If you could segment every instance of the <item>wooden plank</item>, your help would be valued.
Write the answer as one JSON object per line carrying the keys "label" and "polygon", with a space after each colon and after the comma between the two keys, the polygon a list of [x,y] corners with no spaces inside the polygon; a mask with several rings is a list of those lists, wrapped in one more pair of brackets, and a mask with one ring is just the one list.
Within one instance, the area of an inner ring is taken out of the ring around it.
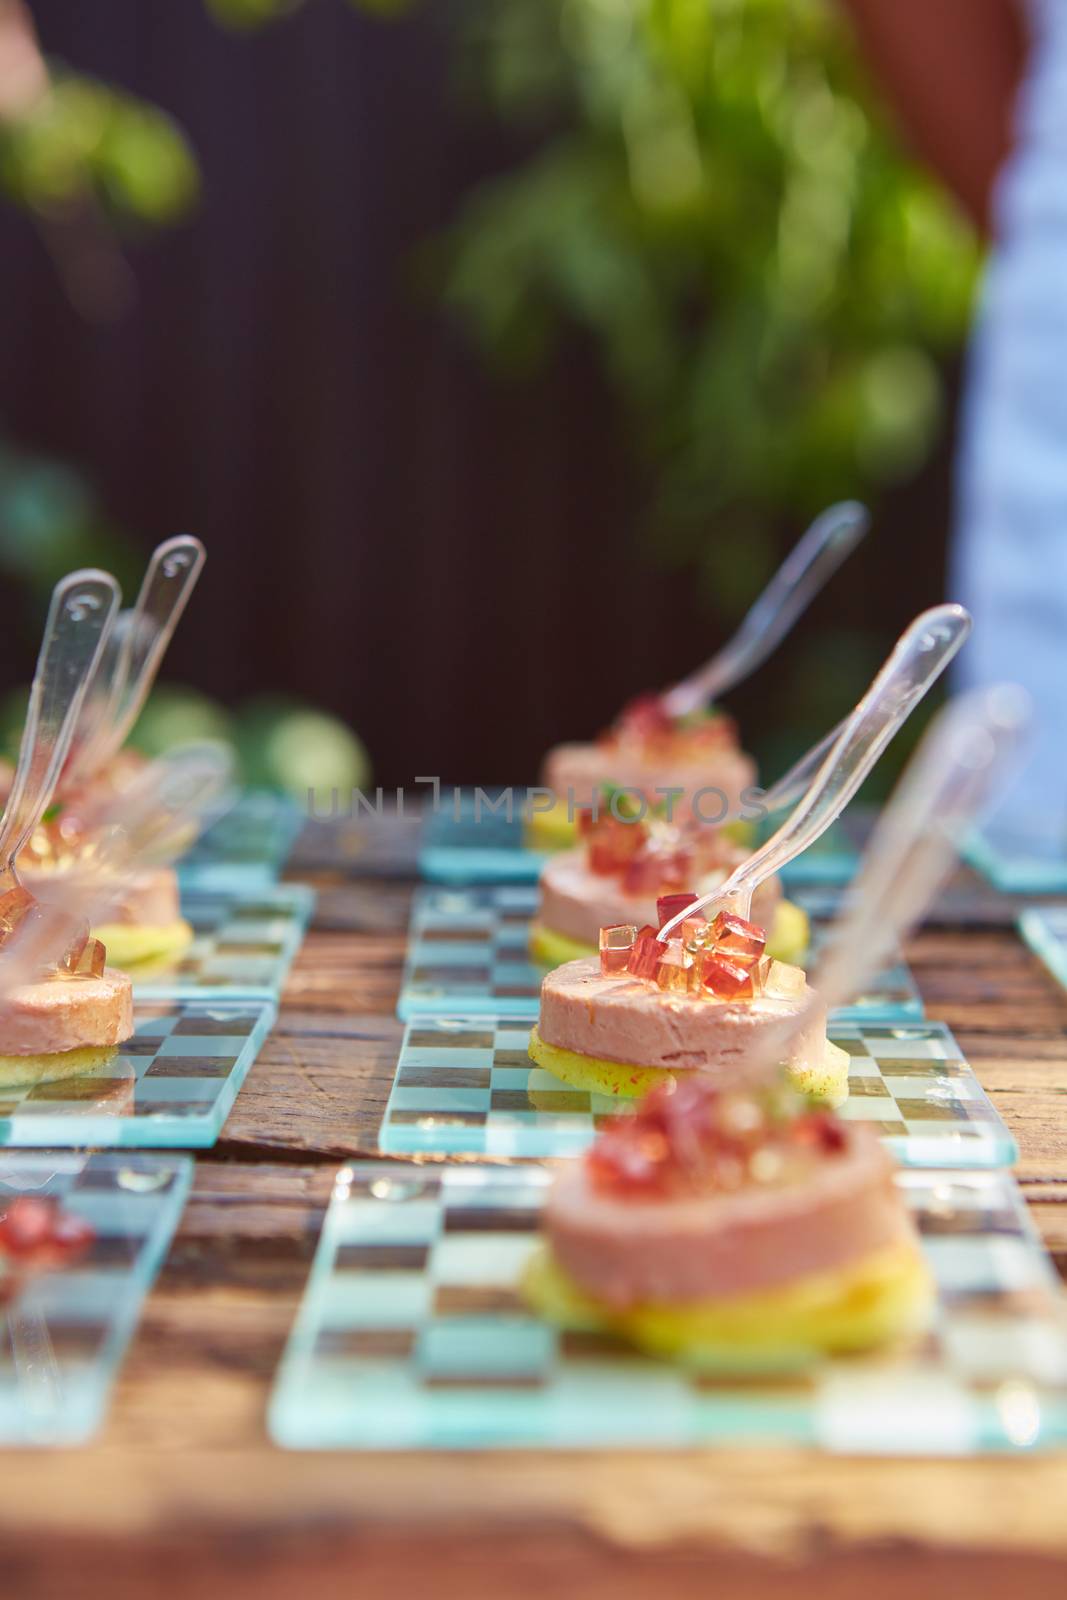
{"label": "wooden plank", "polygon": [[[677,1597],[743,1593],[751,1600],[856,1600],[964,1589],[976,1600],[1013,1591],[1061,1597],[1067,1587],[1067,1457],[952,1462],[843,1460],[784,1450],[435,1456],[290,1454],[273,1449],[265,1435],[266,1398],[305,1283],[337,1163],[373,1153],[402,1030],[394,1017],[410,888],[351,879],[346,865],[321,890],[316,926],[295,965],[277,1027],[250,1075],[216,1149],[199,1157],[193,1196],[124,1368],[101,1442],[81,1453],[0,1455],[0,1561],[17,1600],[72,1593],[94,1600],[225,1593],[229,1600],[383,1592],[451,1598],[496,1590],[521,1600],[546,1593],[621,1600],[663,1590]],[[931,1014],[949,1022],[1022,1146],[1020,1174],[1033,1216],[1063,1272],[1067,1261],[1067,997],[1008,929],[984,925],[924,930],[909,951]]]}
{"label": "wooden plank", "polygon": [[[284,1150],[331,1159],[376,1154],[378,1129],[392,1081],[402,1028],[392,1015],[399,989],[405,945],[403,934],[314,932],[295,963],[278,1026],[251,1073],[225,1128],[220,1148],[224,1155],[276,1155]],[[948,1023],[1021,1146],[1020,1176],[1067,1180],[1067,996],[1010,931],[970,933],[936,931],[919,935],[908,951],[931,1016]]]}
{"label": "wooden plank", "polygon": [[316,1580],[315,1594],[341,1593],[341,1583],[388,1583],[397,1593],[461,1595],[507,1572],[507,1595],[533,1593],[532,1583],[566,1594],[641,1595],[656,1577],[681,1596],[722,1592],[726,1574],[748,1594],[797,1595],[817,1576],[819,1595],[856,1596],[858,1584],[944,1580],[967,1572],[977,1597],[998,1592],[992,1581],[1027,1580],[1027,1593],[1051,1595],[1067,1561],[1067,1458],[946,1462],[841,1460],[790,1450],[448,1455],[293,1455],[271,1449],[263,1428],[269,1387],[311,1260],[332,1175],[325,1165],[231,1164],[201,1163],[183,1224],[122,1375],[105,1435],[89,1453],[0,1455],[0,1549],[6,1573],[18,1572],[17,1600],[34,1600],[61,1570],[78,1570],[78,1596],[184,1594],[195,1583],[216,1583],[230,1594],[280,1596]]}

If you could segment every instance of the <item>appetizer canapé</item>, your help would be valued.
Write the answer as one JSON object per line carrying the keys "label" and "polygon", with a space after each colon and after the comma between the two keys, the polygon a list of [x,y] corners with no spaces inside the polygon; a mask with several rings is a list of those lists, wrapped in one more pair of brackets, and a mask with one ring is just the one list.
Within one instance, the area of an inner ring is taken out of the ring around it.
{"label": "appetizer canap\u00e9", "polygon": [[661,1082],[702,1073],[721,1087],[743,1087],[755,1074],[762,1078],[781,1034],[780,1062],[797,1088],[834,1106],[843,1102],[848,1092],[848,1055],[827,1039],[825,1010],[814,1001],[802,969],[767,956],[765,929],[723,910],[709,922],[699,915],[679,924],[679,936],[662,941],[657,932],[697,897],[682,893],[660,899],[658,926],[625,924],[600,929],[600,956],[569,962],[547,974],[542,983],[539,1020],[531,1035],[530,1055],[538,1065],[574,1087],[600,1093],[638,1097]]}
{"label": "appetizer canap\u00e9", "polygon": [[546,1205],[544,1245],[527,1266],[525,1296],[543,1316],[567,1329],[610,1332],[659,1357],[724,1372],[795,1369],[828,1354],[872,1349],[921,1328],[929,1301],[929,1279],[909,1216],[894,1182],[894,1164],[874,1129],[808,1108],[792,1091],[777,1084],[725,1091],[702,1077],[654,1090],[632,1116],[615,1117],[582,1160],[559,1165]]}
{"label": "appetizer canap\u00e9", "polygon": [[613,727],[593,743],[560,744],[545,758],[542,781],[553,797],[551,807],[532,809],[527,821],[527,840],[534,849],[564,848],[576,839],[576,809],[589,806],[605,784],[642,794],[653,805],[663,802],[667,791],[674,791],[670,814],[676,820],[690,815],[695,796],[701,821],[714,822],[739,817],[744,807],[744,793],[757,783],[754,761],[739,748],[734,720],[715,709],[676,718],[669,714],[661,697],[650,693],[627,706]]}
{"label": "appetizer canap\u00e9", "polygon": [[[94,1073],[133,1032],[132,985],[129,976],[105,965],[106,953],[104,945],[83,927],[73,929],[63,957],[53,968],[9,989],[0,996],[0,1086],[33,1084]],[[39,912],[33,897],[20,885],[0,896],[0,947]]]}
{"label": "appetizer canap\u00e9", "polygon": [[[584,811],[579,815],[580,846],[553,856],[541,868],[539,911],[530,931],[531,958],[548,967],[597,953],[600,927],[631,923],[638,927],[657,921],[657,901],[694,883],[702,896],[715,888],[746,858],[747,850],[726,830],[696,823],[670,823],[654,814],[628,817],[616,803],[614,810]],[[780,880],[773,876],[760,885],[753,900],[753,919],[768,929],[767,954],[785,962],[802,960],[810,937],[805,911],[782,897]]]}

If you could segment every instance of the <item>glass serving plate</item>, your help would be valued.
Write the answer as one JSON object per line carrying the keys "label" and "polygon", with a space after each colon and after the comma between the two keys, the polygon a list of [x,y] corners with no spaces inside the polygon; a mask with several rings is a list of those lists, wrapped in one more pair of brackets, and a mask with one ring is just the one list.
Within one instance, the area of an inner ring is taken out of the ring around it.
{"label": "glass serving plate", "polygon": [[[542,1159],[578,1155],[587,1148],[604,1117],[629,1114],[635,1101],[573,1089],[534,1064],[528,1055],[529,1025],[508,1019],[470,1015],[416,1020],[408,1023],[378,1140],[382,1153],[454,1155]],[[1010,1165],[1017,1157],[1016,1144],[944,1024],[923,1022],[911,1024],[832,1024],[828,1036],[850,1054],[850,1095],[840,1114],[850,1120],[874,1121],[898,1160],[907,1167],[985,1167]]]}
{"label": "glass serving plate", "polygon": [[1067,837],[1056,841],[1041,841],[1036,834],[1029,839],[1008,839],[977,831],[970,838],[964,851],[965,859],[998,889],[1005,893],[1050,895],[1067,893]]}
{"label": "glass serving plate", "polygon": [[292,797],[265,790],[251,790],[242,795],[231,809],[216,821],[177,865],[182,890],[227,888],[256,891],[272,883],[279,875],[306,820],[304,812]]}
{"label": "glass serving plate", "polygon": [[[434,1015],[481,1014],[536,1020],[541,980],[546,969],[531,961],[527,950],[530,924],[539,903],[536,886],[502,886],[468,889],[422,889],[413,901],[408,949],[397,1013],[402,1020]],[[878,974],[865,993],[837,1014],[838,1020],[873,1022],[923,1018],[923,1002],[909,969],[901,958]],[[826,920],[812,923],[813,941],[809,961],[828,935]],[[796,890],[792,897],[805,908],[808,891]]]}
{"label": "glass serving plate", "polygon": [[193,943],[179,956],[161,964],[141,963],[129,968],[137,998],[203,998],[222,999],[252,997],[277,998],[303,939],[314,908],[315,892],[303,885],[271,884],[256,892],[191,890],[182,894],[182,914],[194,931]]}
{"label": "glass serving plate", "polygon": [[599,1334],[561,1334],[526,1307],[518,1288],[523,1266],[538,1241],[539,1216],[550,1175],[542,1167],[401,1167],[394,1164],[341,1169],[301,1307],[276,1382],[268,1419],[276,1442],[294,1448],[417,1449],[682,1447],[797,1444],[850,1453],[965,1454],[996,1450],[1023,1451],[1067,1442],[1067,1338],[1058,1283],[1009,1174],[969,1172],[902,1172],[899,1178],[937,1286],[936,1307],[925,1336],[892,1353],[824,1362],[799,1378],[720,1380],[645,1358]]}
{"label": "glass serving plate", "polygon": [[92,1225],[96,1238],[87,1256],[74,1265],[35,1277],[0,1317],[0,1445],[76,1445],[95,1434],[105,1415],[113,1383],[136,1327],[142,1305],[166,1254],[183,1209],[193,1173],[193,1160],[183,1155],[6,1152],[0,1155],[0,1210],[16,1195],[54,1196],[63,1209],[81,1216]]}
{"label": "glass serving plate", "polygon": [[1041,907],[1028,907],[1019,915],[1017,924],[1026,943],[1038,955],[1061,985],[1067,988],[1067,905],[1049,905]]}
{"label": "glass serving plate", "polygon": [[277,1009],[273,1001],[216,1002],[183,1000],[134,1002],[135,1034],[92,1073],[29,1087],[0,1084],[0,1146],[79,1148],[87,1147],[206,1148],[214,1144],[251,1065],[273,1024]]}

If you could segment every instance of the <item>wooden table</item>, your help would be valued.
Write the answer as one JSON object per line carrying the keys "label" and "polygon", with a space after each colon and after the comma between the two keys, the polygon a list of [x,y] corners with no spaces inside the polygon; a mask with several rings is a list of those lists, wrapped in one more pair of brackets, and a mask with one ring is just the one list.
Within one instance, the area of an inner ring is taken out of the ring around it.
{"label": "wooden table", "polygon": [[[83,1451],[0,1455],[0,1593],[14,1600],[56,1595],[148,1600],[155,1596],[399,1596],[399,1600],[489,1595],[621,1600],[651,1594],[868,1600],[939,1593],[1067,1595],[1067,1457],[944,1462],[833,1459],[791,1449],[561,1455],[299,1455],[273,1449],[263,1426],[270,1384],[306,1278],[337,1161],[373,1154],[401,1030],[393,1015],[405,941],[409,884],[360,882],[321,872],[319,914],[290,979],[278,1026],[249,1076],[216,1150],[200,1156],[192,1199],[119,1380],[109,1421],[98,1443]],[[1067,999],[1011,932],[1002,907],[964,885],[958,907],[973,927],[938,927],[915,938],[910,955],[931,1015],[950,1024],[1022,1147],[1019,1178],[1059,1270],[1067,1272]]]}

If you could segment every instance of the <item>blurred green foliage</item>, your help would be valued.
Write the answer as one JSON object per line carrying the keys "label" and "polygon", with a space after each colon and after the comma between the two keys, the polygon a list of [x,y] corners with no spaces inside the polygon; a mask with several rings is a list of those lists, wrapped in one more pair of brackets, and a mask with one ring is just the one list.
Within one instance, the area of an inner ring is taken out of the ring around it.
{"label": "blurred green foliage", "polygon": [[[545,361],[563,328],[578,325],[594,338],[614,391],[624,403],[652,490],[657,547],[678,560],[698,559],[724,613],[734,613],[778,560],[772,532],[784,512],[808,514],[837,497],[870,494],[917,469],[932,445],[942,404],[941,356],[959,343],[967,325],[979,259],[974,238],[942,193],[903,157],[874,106],[846,26],[832,0],[472,0],[465,61],[467,86],[529,140],[530,155],[469,199],[447,241],[446,299],[487,353],[503,368],[523,372]],[[706,538],[716,522],[731,529],[729,542]]]}
{"label": "blurred green foliage", "polygon": [[[185,742],[209,739],[225,741],[233,750],[240,780],[249,787],[286,792],[302,801],[311,789],[328,799],[334,789],[346,796],[352,789],[369,785],[372,770],[365,748],[355,734],[340,720],[289,696],[261,696],[228,710],[193,687],[168,683],[155,686],[129,738],[129,746],[154,758]],[[13,763],[17,758],[24,723],[28,689],[25,684],[0,696],[0,755]]]}
{"label": "blurred green foliage", "polygon": [[[162,110],[118,88],[77,73],[60,63],[48,62],[49,90],[17,115],[0,119],[0,185],[10,199],[41,215],[66,212],[73,204],[91,198],[101,203],[113,220],[158,226],[181,221],[196,200],[199,187],[199,170],[194,152],[179,125]],[[204,0],[205,9],[216,21],[231,28],[250,30],[299,10],[306,0]],[[407,11],[412,0],[348,0],[352,8],[385,18]]]}
{"label": "blurred green foliage", "polygon": [[0,440],[0,570],[27,587],[32,601],[26,621],[27,633],[33,638],[43,621],[50,592],[60,577],[79,566],[100,565],[113,572],[126,593],[137,588],[144,560],[128,537],[111,525],[84,480],[70,466],[51,458],[26,453]]}
{"label": "blurred green foliage", "polygon": [[85,77],[55,68],[48,93],[17,119],[0,122],[0,183],[11,198],[40,214],[62,211],[90,196],[102,202],[111,216],[155,226],[176,221],[185,214],[199,191],[196,160],[183,133],[165,113],[132,96]]}
{"label": "blurred green foliage", "polygon": [[[220,23],[230,28],[251,30],[281,18],[303,8],[308,0],[204,0],[207,11]],[[356,10],[387,18],[409,10],[414,0],[349,0],[349,4]]]}

